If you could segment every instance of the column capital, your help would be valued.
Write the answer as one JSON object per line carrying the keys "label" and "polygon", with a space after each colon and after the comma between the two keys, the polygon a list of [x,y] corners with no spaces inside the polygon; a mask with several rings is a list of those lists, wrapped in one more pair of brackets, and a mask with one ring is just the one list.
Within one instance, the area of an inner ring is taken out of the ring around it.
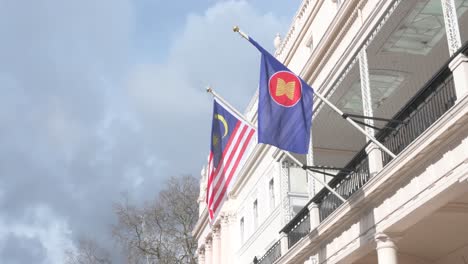
{"label": "column capital", "polygon": [[205,247],[203,246],[201,247],[197,250],[197,251],[199,255],[204,255],[205,251]]}
{"label": "column capital", "polygon": [[396,250],[397,248],[396,244],[395,246],[395,241],[399,239],[400,237],[397,236],[396,238],[391,237],[388,235],[384,233],[377,233],[376,235],[375,233],[374,239],[377,244],[377,250],[385,248],[391,248]]}
{"label": "column capital", "polygon": [[201,264],[205,264],[205,249],[203,245],[202,247],[197,250],[198,256],[198,263]]}
{"label": "column capital", "polygon": [[212,230],[213,238],[217,240],[219,240],[220,239],[221,231],[220,225],[215,225],[217,226],[214,226]]}
{"label": "column capital", "polygon": [[287,168],[291,167],[294,163],[293,163],[287,159],[284,159],[280,161],[282,168]]}
{"label": "column capital", "polygon": [[225,214],[221,216],[221,220],[220,223],[221,227],[224,227],[228,225],[230,221],[229,215],[227,214]]}
{"label": "column capital", "polygon": [[210,237],[205,240],[205,245],[204,250],[207,251],[211,251],[212,249],[212,238]]}

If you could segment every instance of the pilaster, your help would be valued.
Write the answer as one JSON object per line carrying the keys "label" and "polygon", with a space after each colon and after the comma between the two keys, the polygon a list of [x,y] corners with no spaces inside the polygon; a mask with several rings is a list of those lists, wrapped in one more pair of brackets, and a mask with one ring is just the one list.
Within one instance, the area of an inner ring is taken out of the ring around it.
{"label": "pilaster", "polygon": [[382,151],[375,143],[371,142],[366,148],[366,152],[368,155],[369,173],[370,177],[372,177],[376,175],[383,167],[382,155]]}
{"label": "pilaster", "polygon": [[[308,195],[309,199],[312,199],[315,195],[315,180],[312,174],[313,172],[307,170],[307,187]],[[311,134],[309,144],[308,153],[306,157],[307,165],[309,166],[314,165],[313,147],[313,143],[312,136]]]}
{"label": "pilaster", "polygon": [[468,57],[461,53],[456,56],[452,60],[449,65],[450,70],[452,71],[457,101],[460,101],[468,92]]}
{"label": "pilaster", "polygon": [[220,228],[221,234],[221,263],[226,263],[226,264],[230,263],[231,258],[230,255],[230,251],[233,251],[230,248],[231,235],[229,226],[229,222],[230,220],[228,214],[226,214],[222,216],[221,221],[221,230]]}
{"label": "pilaster", "polygon": [[282,224],[285,225],[291,220],[292,216],[290,201],[289,196],[289,188],[290,190],[289,181],[289,168],[291,165],[288,161],[284,160],[280,163],[281,165],[280,172],[281,193],[280,191],[281,204],[281,208]]}
{"label": "pilaster", "polygon": [[313,229],[317,228],[320,223],[320,214],[318,205],[315,203],[311,202],[308,206],[309,211],[310,229],[311,230],[315,230]]}
{"label": "pilaster", "polygon": [[212,259],[213,263],[211,264],[216,264],[221,263],[221,253],[222,255],[221,248],[221,240],[220,242],[221,234],[221,230],[220,225],[216,225],[218,226],[214,226],[212,230],[213,237],[212,244]]}
{"label": "pilaster", "polygon": [[205,242],[205,264],[214,264],[213,261],[213,256],[212,239],[210,236]]}
{"label": "pilaster", "polygon": [[198,264],[205,264],[205,248],[201,248],[199,249],[198,250]]}
{"label": "pilaster", "polygon": [[281,255],[285,255],[289,248],[288,236],[287,235],[285,232],[281,232],[280,235],[280,243],[281,251]]}

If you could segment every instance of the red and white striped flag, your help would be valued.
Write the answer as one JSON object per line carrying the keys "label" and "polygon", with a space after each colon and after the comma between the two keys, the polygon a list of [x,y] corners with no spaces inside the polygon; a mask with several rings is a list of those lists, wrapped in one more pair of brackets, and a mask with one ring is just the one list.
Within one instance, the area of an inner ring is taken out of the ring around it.
{"label": "red and white striped flag", "polygon": [[239,172],[242,168],[250,150],[253,145],[255,134],[255,129],[228,109],[215,99],[214,106],[211,139],[211,148],[208,165],[208,179],[206,200],[209,214],[210,222],[213,223],[217,216],[226,198],[228,193],[236,181]]}

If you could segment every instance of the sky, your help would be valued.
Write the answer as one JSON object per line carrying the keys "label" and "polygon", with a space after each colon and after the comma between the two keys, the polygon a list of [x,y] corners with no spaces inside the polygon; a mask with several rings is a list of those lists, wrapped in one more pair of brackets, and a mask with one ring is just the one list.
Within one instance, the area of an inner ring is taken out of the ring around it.
{"label": "sky", "polygon": [[199,177],[209,150],[209,134],[211,123],[212,99],[204,90],[208,84],[239,110],[244,110],[258,85],[260,55],[251,45],[232,32],[232,26],[238,25],[272,52],[275,33],[285,34],[301,1],[234,0],[228,1],[204,0],[190,1],[130,0],[0,0],[0,263],[5,264],[62,264],[65,250],[75,248],[79,237],[93,238],[105,248],[115,251],[110,228],[115,220],[111,206],[125,194],[136,204],[154,198],[168,176],[189,174]]}

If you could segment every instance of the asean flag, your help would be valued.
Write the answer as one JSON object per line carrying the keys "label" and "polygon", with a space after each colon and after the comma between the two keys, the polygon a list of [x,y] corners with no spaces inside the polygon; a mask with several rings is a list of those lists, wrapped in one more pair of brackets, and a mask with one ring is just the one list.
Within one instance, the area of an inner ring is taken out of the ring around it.
{"label": "asean flag", "polygon": [[313,89],[304,81],[291,71],[257,43],[253,39],[249,37],[249,41],[262,53],[261,62],[259,89],[258,114],[258,142],[275,146],[283,150],[300,154],[307,154],[309,144],[312,118],[313,108]]}

